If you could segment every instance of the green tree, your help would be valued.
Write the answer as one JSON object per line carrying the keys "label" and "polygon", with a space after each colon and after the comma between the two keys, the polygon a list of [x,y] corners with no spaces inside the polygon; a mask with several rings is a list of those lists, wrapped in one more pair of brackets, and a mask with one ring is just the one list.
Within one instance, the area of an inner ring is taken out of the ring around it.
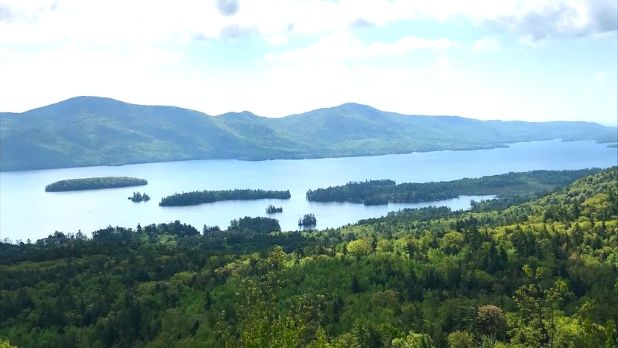
{"label": "green tree", "polygon": [[369,254],[371,251],[371,246],[369,242],[367,240],[363,239],[358,239],[352,241],[348,243],[347,248],[349,254],[359,257],[362,256]]}
{"label": "green tree", "polygon": [[11,345],[9,341],[5,339],[0,338],[0,348],[18,348],[15,346]]}
{"label": "green tree", "polygon": [[506,333],[506,319],[502,309],[493,305],[480,306],[477,312],[476,321],[476,325],[477,333],[481,336],[487,336],[500,339],[504,338]]}
{"label": "green tree", "polygon": [[548,270],[542,267],[532,268],[525,264],[523,271],[527,277],[528,283],[520,287],[513,298],[518,308],[515,320],[515,324],[511,332],[514,341],[522,344],[536,346],[552,346],[556,334],[561,327],[570,323],[570,318],[565,321],[559,320],[563,315],[562,308],[565,300],[572,295],[565,281],[559,279],[554,281],[552,287],[547,287],[543,286],[543,281],[547,274]]}
{"label": "green tree", "polygon": [[392,340],[392,348],[434,348],[433,342],[430,336],[426,334],[415,333],[410,331],[405,337],[397,338]]}
{"label": "green tree", "polygon": [[473,335],[466,331],[456,331],[449,334],[447,338],[449,348],[475,348],[476,344]]}

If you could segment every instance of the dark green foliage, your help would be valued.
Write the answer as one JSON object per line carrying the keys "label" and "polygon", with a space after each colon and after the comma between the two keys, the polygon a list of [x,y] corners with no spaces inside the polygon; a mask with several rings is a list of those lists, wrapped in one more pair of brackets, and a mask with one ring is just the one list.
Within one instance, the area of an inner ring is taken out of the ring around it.
{"label": "dark green foliage", "polygon": [[81,190],[91,190],[100,189],[117,188],[135,186],[148,185],[148,180],[129,177],[94,177],[92,178],[69,179],[55,182],[46,186],[45,191],[48,192],[72,191]]}
{"label": "dark green foliage", "polygon": [[317,220],[314,214],[312,213],[308,213],[310,214],[305,214],[298,222],[298,226],[307,227],[315,226],[317,224]]}
{"label": "dark green foliage", "polygon": [[[393,180],[373,180],[362,182],[352,182],[339,186],[309,190],[306,195],[309,201],[328,202],[345,202],[362,203],[366,205],[375,205],[391,203],[412,203],[443,200],[457,197],[461,195],[498,195],[502,200],[498,203],[487,203],[494,208],[502,208],[548,192],[555,188],[568,184],[584,176],[596,173],[600,169],[586,169],[582,170],[562,171],[547,171],[543,170],[518,173],[512,172],[510,173],[471,179],[467,178],[445,182],[411,183],[396,184]],[[473,202],[473,208],[480,209],[479,203]]]}
{"label": "dark green foliage", "polygon": [[544,194],[540,193],[530,193],[526,194],[516,194],[505,196],[498,197],[493,199],[477,201],[471,199],[470,206],[471,204],[470,210],[477,212],[497,210],[502,210],[512,206],[536,199],[540,198]]}
{"label": "dark green foliage", "polygon": [[56,233],[33,244],[0,244],[0,337],[19,347],[402,347],[613,347],[617,345],[618,214],[617,201],[618,169],[612,168],[582,179],[541,198],[499,210],[453,212],[444,207],[408,210],[337,229],[307,232],[275,232],[275,220],[264,218],[244,218],[233,221],[228,231],[205,227],[203,236],[191,226],[177,222],[133,228],[110,227],[94,232],[92,238],[79,234]]}
{"label": "dark green foliage", "polygon": [[205,203],[209,203],[227,200],[246,200],[269,199],[289,199],[291,196],[289,190],[282,191],[264,190],[259,189],[255,190],[249,189],[236,189],[234,190],[228,190],[210,191],[206,190],[202,191],[197,191],[182,193],[177,193],[170,196],[163,197],[158,205],[163,206],[180,206],[195,205]]}
{"label": "dark green foliage", "polygon": [[228,231],[243,232],[249,231],[259,233],[264,233],[277,232],[281,231],[281,229],[278,221],[279,220],[265,217],[245,217],[237,220],[231,220],[229,228],[228,226]]}
{"label": "dark green foliage", "polygon": [[130,197],[128,197],[128,199],[135,203],[142,202],[146,202],[150,200],[150,196],[145,193],[135,192],[132,193],[134,194]]}
{"label": "dark green foliage", "polygon": [[269,214],[279,213],[283,212],[283,208],[281,207],[276,207],[273,205],[269,205],[266,209],[266,213]]}
{"label": "dark green foliage", "polygon": [[215,225],[216,226],[210,226],[204,225],[203,228],[203,232],[202,232],[204,236],[211,234],[220,233],[221,231],[220,227]]}
{"label": "dark green foliage", "polygon": [[248,112],[226,114],[214,117],[196,111],[166,106],[147,106],[130,104],[107,98],[79,97],[19,114],[0,113],[0,171],[151,162],[197,159],[239,159],[254,160],[354,156],[439,150],[456,150],[500,147],[513,142],[556,139],[616,141],[616,129],[589,122],[555,122],[537,123],[502,121],[482,121],[457,117],[441,117],[401,115],[358,104],[346,104],[282,118],[259,117]]}

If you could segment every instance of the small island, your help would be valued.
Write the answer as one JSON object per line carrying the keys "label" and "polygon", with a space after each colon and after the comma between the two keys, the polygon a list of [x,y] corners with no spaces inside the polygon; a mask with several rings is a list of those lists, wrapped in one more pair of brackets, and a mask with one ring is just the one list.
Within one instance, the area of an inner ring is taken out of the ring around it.
{"label": "small island", "polygon": [[197,191],[182,193],[177,193],[169,196],[163,197],[159,205],[162,206],[181,206],[196,205],[204,203],[209,203],[228,200],[246,200],[269,199],[289,199],[291,196],[289,190],[281,191],[254,189],[237,189],[233,190],[226,190],[210,191],[206,190],[202,191]]}
{"label": "small island", "polygon": [[135,203],[144,202],[146,202],[150,200],[150,198],[148,194],[147,193],[133,192],[133,195],[127,198],[130,200]]}
{"label": "small island", "polygon": [[48,192],[76,191],[81,190],[91,190],[117,188],[147,185],[148,181],[143,179],[128,177],[93,177],[91,178],[85,178],[62,180],[53,183],[46,186],[45,191]]}
{"label": "small island", "polygon": [[317,220],[314,214],[312,213],[308,213],[310,214],[305,214],[302,219],[299,219],[298,224],[298,226],[306,228],[309,228],[317,225]]}
{"label": "small island", "polygon": [[283,212],[283,208],[281,207],[276,207],[273,205],[269,205],[266,209],[266,213],[269,214],[281,213]]}

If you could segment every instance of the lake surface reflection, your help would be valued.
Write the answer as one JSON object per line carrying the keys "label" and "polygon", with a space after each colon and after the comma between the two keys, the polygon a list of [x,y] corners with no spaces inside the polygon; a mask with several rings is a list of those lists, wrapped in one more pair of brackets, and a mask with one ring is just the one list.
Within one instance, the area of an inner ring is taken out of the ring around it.
{"label": "lake surface reflection", "polygon": [[[227,227],[231,219],[247,216],[267,216],[264,209],[270,204],[283,207],[283,213],[271,215],[279,220],[283,230],[296,230],[298,218],[307,213],[315,213],[318,223],[317,228],[337,227],[366,218],[383,216],[390,211],[432,205],[444,205],[456,209],[468,209],[471,198],[477,200],[482,197],[474,196],[421,204],[391,204],[384,206],[367,206],[345,203],[317,203],[305,201],[306,190],[370,179],[392,179],[398,182],[417,182],[438,181],[497,174],[513,171],[524,171],[540,169],[577,169],[593,167],[607,167],[616,165],[617,149],[587,141],[563,142],[555,140],[512,144],[509,148],[465,151],[446,151],[365,157],[267,161],[207,160],[141,164],[111,167],[93,167],[0,173],[0,238],[33,240],[44,237],[55,231],[88,233],[108,225],[129,227],[178,220],[193,225],[200,230],[204,224]],[[177,192],[210,189],[231,189],[236,188],[289,189],[293,197],[289,200],[229,201],[186,207],[158,207],[161,197]],[[150,183],[146,186],[105,190],[50,193],[43,191],[46,185],[57,180],[95,176],[132,176],[147,179]],[[147,203],[133,203],[126,198],[134,191],[146,192],[153,198]]]}

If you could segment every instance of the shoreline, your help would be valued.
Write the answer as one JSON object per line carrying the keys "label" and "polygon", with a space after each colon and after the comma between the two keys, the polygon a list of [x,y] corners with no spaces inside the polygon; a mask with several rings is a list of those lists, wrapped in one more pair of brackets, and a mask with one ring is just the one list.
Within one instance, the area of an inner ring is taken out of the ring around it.
{"label": "shoreline", "polygon": [[141,161],[113,164],[98,164],[78,166],[63,166],[25,169],[7,170],[0,170],[0,173],[18,173],[65,169],[107,167],[119,167],[133,165],[197,161],[234,161],[253,162],[276,161],[310,160],[325,159],[353,158],[364,157],[373,157],[395,155],[405,155],[417,153],[428,153],[435,152],[454,151],[458,152],[463,151],[490,150],[508,148],[513,145],[530,143],[535,142],[550,142],[554,141],[567,142],[585,142],[589,141],[599,144],[604,144],[608,143],[590,139],[584,140],[567,140],[556,138],[550,139],[532,140],[508,143],[482,145],[464,148],[423,150],[394,152],[372,153],[353,155],[327,156],[278,157],[253,159],[249,158],[199,158],[181,159],[161,161]]}

